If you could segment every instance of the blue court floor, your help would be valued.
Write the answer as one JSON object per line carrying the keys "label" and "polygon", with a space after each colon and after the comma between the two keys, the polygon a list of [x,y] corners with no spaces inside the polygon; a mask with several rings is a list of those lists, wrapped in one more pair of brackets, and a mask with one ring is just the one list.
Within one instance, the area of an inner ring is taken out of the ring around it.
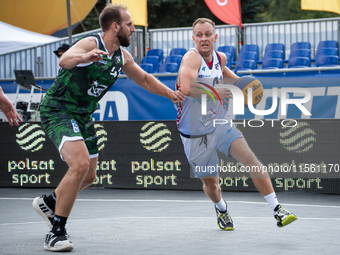
{"label": "blue court floor", "polygon": [[[114,254],[251,254],[338,254],[340,250],[340,238],[339,234],[340,226],[340,195],[315,194],[302,192],[283,192],[277,193],[280,203],[287,209],[297,215],[299,219],[290,225],[279,229],[269,207],[259,192],[223,192],[223,197],[228,203],[228,209],[236,226],[235,231],[222,231],[217,227],[215,213],[213,205],[205,195],[203,191],[169,191],[109,189],[89,188],[80,193],[68,221],[67,230],[74,245],[73,254],[87,254],[91,255]],[[45,222],[34,210],[31,205],[34,197],[50,193],[52,189],[39,189],[1,188],[0,193],[0,254],[30,254],[34,255],[51,253],[44,250],[43,245],[45,234],[49,230]]]}

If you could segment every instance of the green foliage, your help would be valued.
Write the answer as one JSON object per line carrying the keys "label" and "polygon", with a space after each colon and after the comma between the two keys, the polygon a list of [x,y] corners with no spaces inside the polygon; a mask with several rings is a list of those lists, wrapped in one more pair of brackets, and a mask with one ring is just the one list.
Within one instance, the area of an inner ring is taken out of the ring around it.
{"label": "green foliage", "polygon": [[271,0],[264,16],[264,21],[268,22],[281,21],[298,20],[309,19],[328,18],[335,17],[339,17],[339,14],[330,12],[319,11],[301,10],[301,0],[287,0],[283,1],[279,0]]}
{"label": "green foliage", "polygon": [[268,8],[270,0],[241,0],[241,7],[242,23],[255,23],[264,22],[263,17],[266,9]]}
{"label": "green foliage", "polygon": [[[103,10],[107,3],[107,0],[98,0],[95,6],[95,8],[93,8],[87,17],[83,20],[83,24],[86,30],[87,31],[88,31],[100,28],[99,21],[99,13]],[[72,34],[76,34],[80,33],[85,32],[80,23],[74,30],[73,28]],[[97,13],[96,11],[97,9]]]}

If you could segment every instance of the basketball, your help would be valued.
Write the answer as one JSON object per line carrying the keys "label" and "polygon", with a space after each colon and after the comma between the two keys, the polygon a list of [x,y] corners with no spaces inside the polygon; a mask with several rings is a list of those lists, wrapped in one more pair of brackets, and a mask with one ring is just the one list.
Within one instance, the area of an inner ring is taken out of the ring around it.
{"label": "basketball", "polygon": [[262,99],[264,90],[263,91],[263,86],[261,82],[259,80],[252,76],[245,76],[238,78],[234,83],[234,85],[242,90],[244,97],[244,101],[245,107],[248,107],[248,88],[252,88],[252,100],[253,106],[257,105]]}

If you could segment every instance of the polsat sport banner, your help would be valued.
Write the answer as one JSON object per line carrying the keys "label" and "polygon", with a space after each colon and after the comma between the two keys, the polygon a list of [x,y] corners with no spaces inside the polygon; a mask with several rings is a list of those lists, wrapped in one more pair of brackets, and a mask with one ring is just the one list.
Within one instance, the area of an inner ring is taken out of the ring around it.
{"label": "polsat sport banner", "polygon": [[205,0],[206,5],[207,5],[212,13],[218,18],[222,21],[228,24],[240,26],[242,29],[242,24],[241,9],[240,0]]}

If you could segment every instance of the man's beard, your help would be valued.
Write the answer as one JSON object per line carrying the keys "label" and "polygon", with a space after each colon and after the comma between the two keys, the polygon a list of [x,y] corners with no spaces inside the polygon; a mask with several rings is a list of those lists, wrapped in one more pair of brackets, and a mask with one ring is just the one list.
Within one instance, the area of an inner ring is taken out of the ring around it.
{"label": "man's beard", "polygon": [[130,45],[130,41],[128,36],[127,36],[123,33],[122,29],[120,29],[117,35],[119,42],[122,45],[120,46],[127,47]]}

